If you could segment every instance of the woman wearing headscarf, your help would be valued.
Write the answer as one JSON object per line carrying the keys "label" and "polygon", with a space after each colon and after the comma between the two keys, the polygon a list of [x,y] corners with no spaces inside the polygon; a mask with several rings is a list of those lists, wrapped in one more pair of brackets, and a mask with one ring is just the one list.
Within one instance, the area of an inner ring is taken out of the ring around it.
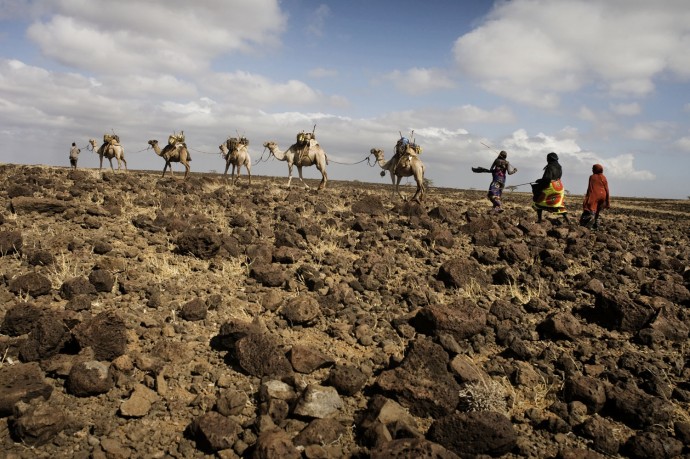
{"label": "woman wearing headscarf", "polygon": [[501,197],[506,181],[506,174],[511,175],[518,171],[517,169],[512,167],[507,160],[507,151],[501,151],[488,171],[492,173],[492,181],[488,191],[487,198],[492,202],[493,206],[492,212],[497,213],[503,212]]}
{"label": "woman wearing headscarf", "polygon": [[603,175],[603,166],[599,164],[595,164],[592,168],[593,173],[589,178],[588,188],[584,198],[582,215],[580,219],[580,224],[593,229],[598,229],[598,221],[600,212],[610,207],[610,198],[607,178]]}
{"label": "woman wearing headscarf", "polygon": [[542,213],[545,209],[548,212],[563,215],[568,222],[567,211],[564,205],[565,195],[565,190],[561,180],[562,174],[562,169],[556,153],[552,152],[547,155],[547,164],[544,168],[544,172],[542,178],[537,180],[532,186],[533,194],[533,200],[532,207],[537,211],[537,222],[542,222]]}

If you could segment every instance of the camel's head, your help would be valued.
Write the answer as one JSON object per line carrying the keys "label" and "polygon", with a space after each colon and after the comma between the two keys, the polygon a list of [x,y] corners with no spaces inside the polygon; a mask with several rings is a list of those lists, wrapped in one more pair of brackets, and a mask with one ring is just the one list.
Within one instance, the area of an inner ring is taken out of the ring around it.
{"label": "camel's head", "polygon": [[277,146],[276,142],[272,141],[268,141],[263,143],[264,148],[272,149],[277,147]]}
{"label": "camel's head", "polygon": [[151,147],[155,147],[158,143],[158,141],[156,140],[150,140],[147,142]]}
{"label": "camel's head", "polygon": [[372,155],[378,160],[383,158],[384,154],[383,150],[375,148],[372,148],[370,151],[370,155]]}
{"label": "camel's head", "polygon": [[97,143],[95,139],[91,138],[92,139],[88,139],[90,140],[88,141],[92,148],[96,148],[97,147]]}

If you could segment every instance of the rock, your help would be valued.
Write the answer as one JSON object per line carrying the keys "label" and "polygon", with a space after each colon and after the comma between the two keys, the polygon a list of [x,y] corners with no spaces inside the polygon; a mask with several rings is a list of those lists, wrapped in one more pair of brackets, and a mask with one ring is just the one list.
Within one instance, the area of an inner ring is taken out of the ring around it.
{"label": "rock", "polygon": [[52,393],[53,389],[52,385],[45,380],[44,375],[38,364],[33,362],[31,363],[0,366],[0,417],[5,417],[13,414],[13,408],[16,403],[21,401],[28,402],[33,399],[40,398],[47,400]]}
{"label": "rock", "polygon": [[68,300],[72,299],[75,295],[94,295],[98,292],[91,282],[86,277],[77,277],[66,280],[60,288],[60,293],[62,297]]}
{"label": "rock", "polygon": [[606,402],[606,391],[604,383],[599,379],[581,375],[574,375],[568,377],[565,381],[563,393],[565,401],[570,402],[575,400],[580,401],[586,405],[590,413],[597,413],[603,408]]}
{"label": "rock", "polygon": [[310,295],[299,295],[288,300],[286,304],[281,308],[280,312],[281,316],[286,319],[290,325],[301,325],[305,326],[315,324],[320,315],[320,307],[318,301]]}
{"label": "rock", "polygon": [[228,389],[221,391],[216,400],[216,410],[221,414],[225,416],[235,416],[240,415],[249,401],[247,394],[241,391],[232,389]]}
{"label": "rock", "polygon": [[0,257],[16,253],[20,253],[22,249],[23,245],[23,238],[21,232],[17,231],[0,231]]}
{"label": "rock", "polygon": [[649,395],[639,389],[632,384],[625,384],[621,383],[607,391],[607,396],[606,413],[615,419],[625,423],[634,428],[641,428],[658,424],[664,425],[670,421],[674,410],[674,406],[660,398]]}
{"label": "rock", "polygon": [[216,412],[212,411],[204,414],[194,419],[189,428],[191,435],[197,443],[197,447],[203,451],[210,452],[215,452],[231,448],[238,439],[239,434],[242,432],[242,427],[234,420],[224,416]]}
{"label": "rock", "polygon": [[486,327],[486,310],[477,306],[470,300],[464,300],[460,299],[451,304],[431,304],[420,309],[416,316],[410,320],[410,324],[419,332],[431,336],[446,333],[450,334],[457,342],[461,342],[481,332]]}
{"label": "rock", "polygon": [[582,325],[576,317],[567,312],[558,312],[549,315],[546,319],[537,326],[537,330],[541,333],[543,337],[561,339],[566,339],[574,342],[582,333]]}
{"label": "rock", "polygon": [[315,444],[323,445],[337,442],[342,436],[347,434],[347,428],[341,423],[334,419],[324,419],[318,418],[313,420],[293,439],[293,443],[298,446],[305,446]]}
{"label": "rock", "polygon": [[438,443],[462,457],[485,454],[493,456],[499,456],[510,452],[516,444],[517,434],[508,418],[502,414],[494,412],[471,412],[467,413],[457,412],[435,420],[431,425],[427,435],[430,440]]}
{"label": "rock", "polygon": [[254,279],[262,285],[266,287],[281,287],[287,282],[288,277],[282,266],[271,263],[260,264],[251,264],[250,277]]}
{"label": "rock", "polygon": [[43,310],[32,303],[22,302],[11,307],[7,310],[0,327],[0,333],[15,337],[29,333],[33,327],[33,325],[43,314]]}
{"label": "rock", "polygon": [[21,343],[19,347],[19,357],[26,362],[35,361],[48,358],[57,354],[63,347],[71,337],[69,330],[63,322],[61,316],[54,312],[46,312],[39,317],[33,324],[27,340]]}
{"label": "rock", "polygon": [[614,423],[597,415],[588,418],[581,424],[576,427],[578,434],[584,437],[592,440],[592,448],[597,451],[609,456],[613,456],[617,455],[620,447],[620,441],[614,436],[611,433],[615,427]]}
{"label": "rock", "polygon": [[383,205],[383,204],[379,196],[367,194],[357,201],[352,204],[351,209],[354,214],[365,214],[370,216],[374,216],[383,215],[387,212]]}
{"label": "rock", "polygon": [[86,397],[106,393],[114,386],[114,376],[109,364],[92,360],[80,362],[72,366],[66,382],[67,391],[71,394],[80,397]]}
{"label": "rock", "polygon": [[95,360],[110,361],[124,354],[127,346],[127,330],[123,319],[116,312],[103,312],[89,320],[82,323],[73,329],[73,334],[82,349],[88,347],[93,348]]}
{"label": "rock", "polygon": [[531,264],[532,254],[528,246],[525,242],[518,242],[516,243],[511,243],[503,245],[499,248],[498,255],[500,259],[505,261],[510,265],[514,265],[523,263],[526,264]]}
{"label": "rock", "polygon": [[178,252],[184,255],[192,255],[201,259],[211,259],[217,254],[221,246],[221,240],[219,234],[207,228],[190,228],[184,232],[177,238],[176,243]]}
{"label": "rock", "polygon": [[269,376],[274,377],[280,377],[293,374],[292,366],[283,352],[279,347],[276,340],[266,333],[250,333],[237,341],[235,351],[238,362],[241,368],[251,375],[259,377]]}
{"label": "rock", "polygon": [[26,252],[27,262],[32,266],[50,266],[54,264],[56,260],[52,253],[47,250],[38,249]]}
{"label": "rock", "polygon": [[450,367],[453,371],[460,383],[472,383],[480,381],[488,381],[490,378],[488,374],[468,357],[464,355],[456,355],[450,363]]}
{"label": "rock", "polygon": [[127,400],[123,401],[120,406],[119,413],[121,416],[126,417],[140,418],[148,414],[152,406],[158,399],[156,392],[141,384],[137,384]]}
{"label": "rock", "polygon": [[39,399],[34,399],[28,403],[21,401],[14,406],[14,418],[11,423],[11,428],[14,435],[17,438],[24,444],[31,447],[39,446],[47,443],[52,440],[67,427],[67,420],[63,410],[59,407],[51,405]]}
{"label": "rock", "polygon": [[290,361],[294,370],[300,373],[308,374],[320,368],[334,364],[334,359],[328,356],[324,353],[312,347],[297,344],[293,346],[290,352]]}
{"label": "rock", "polygon": [[255,459],[301,459],[302,455],[297,449],[286,432],[280,429],[275,428],[261,432],[257,440],[252,458]]}
{"label": "rock", "polygon": [[8,288],[10,292],[20,296],[23,294],[27,294],[35,298],[44,295],[50,294],[52,289],[51,282],[46,276],[35,272],[31,272],[26,274],[18,276],[10,280]]}
{"label": "rock", "polygon": [[313,418],[326,418],[337,412],[344,405],[335,388],[328,386],[322,386],[310,384],[306,388],[298,400],[294,409],[294,413],[300,416],[305,416]]}
{"label": "rock", "polygon": [[93,269],[89,275],[89,281],[94,287],[97,292],[103,292],[108,293],[112,291],[115,284],[115,279],[113,275],[106,270],[102,269]]}
{"label": "rock", "polygon": [[403,438],[388,442],[372,450],[370,454],[370,459],[392,459],[396,458],[435,459],[459,459],[459,456],[440,445],[422,438]]}
{"label": "rock", "polygon": [[181,309],[179,315],[182,319],[190,321],[197,321],[204,320],[207,316],[208,312],[208,308],[206,304],[201,298],[196,298],[184,304]]}
{"label": "rock", "polygon": [[394,439],[401,438],[423,438],[415,419],[409,412],[396,402],[381,395],[374,395],[370,400],[366,410],[361,416],[357,423],[359,427],[363,432],[363,439],[366,444],[372,447],[380,446]]}
{"label": "rock", "polygon": [[339,394],[351,396],[361,391],[368,380],[368,376],[357,368],[349,365],[340,364],[332,368],[329,374],[328,381],[329,384],[336,388]]}
{"label": "rock", "polygon": [[395,396],[401,404],[409,409],[412,414],[423,417],[438,417],[446,415],[454,411],[459,401],[459,386],[448,369],[449,357],[441,346],[424,337],[419,337],[411,343],[400,366],[390,370],[383,371],[376,380],[376,385],[382,390]]}
{"label": "rock", "polygon": [[476,260],[464,258],[454,258],[444,263],[438,270],[437,278],[445,284],[449,288],[467,288],[473,283],[483,285],[489,282],[489,276],[482,270],[480,265]]}
{"label": "rock", "polygon": [[629,299],[626,296],[608,291],[596,296],[594,310],[591,314],[594,321],[610,329],[625,332],[637,332],[647,325],[654,313],[653,309],[647,306],[636,303]]}
{"label": "rock", "polygon": [[21,214],[25,214],[33,212],[48,215],[62,214],[68,209],[68,205],[63,201],[50,198],[21,196],[11,199],[10,205],[13,213]]}
{"label": "rock", "polygon": [[683,443],[661,431],[648,431],[637,433],[630,437],[626,442],[623,449],[628,457],[635,459],[669,459],[679,457],[683,450]]}

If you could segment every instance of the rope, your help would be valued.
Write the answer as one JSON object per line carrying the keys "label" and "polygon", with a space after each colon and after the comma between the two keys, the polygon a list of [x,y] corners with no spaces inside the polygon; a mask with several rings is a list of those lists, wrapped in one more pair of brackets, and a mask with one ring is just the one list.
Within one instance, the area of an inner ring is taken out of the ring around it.
{"label": "rope", "polygon": [[362,160],[354,163],[346,163],[340,162],[333,160],[329,160],[329,163],[333,163],[343,165],[354,165],[359,164],[366,161],[369,161],[369,155]]}
{"label": "rope", "polygon": [[189,147],[187,147],[188,149],[199,153],[212,155],[221,154],[219,153],[215,153],[202,151]]}
{"label": "rope", "polygon": [[266,162],[271,158],[271,154],[269,151],[269,155],[264,160],[264,155],[267,150],[265,147],[264,150],[263,150],[260,158],[253,163],[253,166],[255,166],[260,163],[262,162]]}

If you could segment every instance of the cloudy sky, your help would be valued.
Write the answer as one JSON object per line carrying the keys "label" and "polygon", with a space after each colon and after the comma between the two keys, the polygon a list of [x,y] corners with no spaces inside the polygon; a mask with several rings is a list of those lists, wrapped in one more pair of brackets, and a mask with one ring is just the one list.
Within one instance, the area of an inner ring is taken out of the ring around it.
{"label": "cloudy sky", "polygon": [[[540,177],[546,154],[553,151],[560,155],[566,188],[576,194],[584,193],[593,163],[603,164],[613,195],[686,199],[690,194],[690,9],[687,0],[521,0],[504,1],[416,0],[376,1],[366,0],[0,0],[0,162],[67,166],[71,141],[84,148],[89,138],[102,139],[103,133],[116,132],[120,137],[131,169],[162,169],[162,160],[146,148],[149,138],[165,142],[170,133],[184,131],[193,156],[192,171],[224,171],[217,145],[238,133],[248,136],[253,161],[262,157],[264,141],[275,140],[283,150],[293,142],[297,131],[315,131],[330,160],[329,178],[387,183],[377,169],[360,162],[374,146],[390,154],[401,132],[421,143],[428,176],[435,186],[487,189],[489,175],[471,173],[470,166],[489,166],[501,148],[519,171],[507,184],[520,185]],[[256,175],[287,176],[287,163],[272,160],[253,165]],[[98,157],[83,150],[79,166],[98,167]],[[306,178],[320,178],[315,168],[307,168]]]}

